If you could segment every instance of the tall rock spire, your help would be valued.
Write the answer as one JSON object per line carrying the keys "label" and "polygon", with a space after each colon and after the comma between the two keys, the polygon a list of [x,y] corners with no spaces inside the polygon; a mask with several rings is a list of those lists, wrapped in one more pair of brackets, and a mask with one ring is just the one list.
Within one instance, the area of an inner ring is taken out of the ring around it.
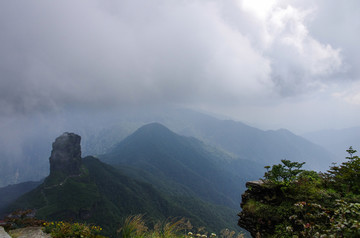
{"label": "tall rock spire", "polygon": [[50,159],[50,174],[56,172],[60,172],[71,175],[75,175],[80,173],[81,159],[81,149],[80,145],[81,137],[73,133],[65,132],[55,140],[55,141],[52,145],[52,150]]}

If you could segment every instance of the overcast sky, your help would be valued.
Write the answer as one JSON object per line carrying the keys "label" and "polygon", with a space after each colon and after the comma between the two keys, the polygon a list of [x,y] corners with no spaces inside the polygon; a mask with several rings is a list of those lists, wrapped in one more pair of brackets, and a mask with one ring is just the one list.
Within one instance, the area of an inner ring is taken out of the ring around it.
{"label": "overcast sky", "polygon": [[360,0],[339,1],[335,0],[236,0],[232,1],[192,0],[130,0],[112,1],[96,0],[58,1],[38,0],[34,1],[0,1],[0,120],[4,121],[44,113],[54,113],[71,108],[76,108],[97,111],[104,108],[112,110],[126,106],[148,106],[168,104],[181,105],[222,115],[265,129],[286,128],[296,133],[331,128],[343,128],[360,125]]}

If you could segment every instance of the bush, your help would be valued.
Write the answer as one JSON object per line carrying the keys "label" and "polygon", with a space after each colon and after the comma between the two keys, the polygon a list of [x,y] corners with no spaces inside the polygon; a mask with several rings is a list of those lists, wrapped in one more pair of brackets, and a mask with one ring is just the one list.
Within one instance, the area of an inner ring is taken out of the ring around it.
{"label": "bush", "polygon": [[311,171],[303,171],[297,177],[288,187],[286,197],[297,201],[293,207],[293,214],[276,227],[275,237],[360,237],[360,158],[354,155],[357,151],[350,147],[347,151],[350,155],[345,159],[349,160],[339,166],[333,165],[327,173],[321,174]]}
{"label": "bush", "polygon": [[60,222],[46,222],[42,225],[44,225],[43,231],[46,233],[50,233],[52,237],[57,238],[65,238],[69,237],[80,238],[84,237],[91,238],[98,238],[105,237],[100,235],[102,228],[98,226],[92,226],[84,224],[78,223],[71,223],[59,221]]}

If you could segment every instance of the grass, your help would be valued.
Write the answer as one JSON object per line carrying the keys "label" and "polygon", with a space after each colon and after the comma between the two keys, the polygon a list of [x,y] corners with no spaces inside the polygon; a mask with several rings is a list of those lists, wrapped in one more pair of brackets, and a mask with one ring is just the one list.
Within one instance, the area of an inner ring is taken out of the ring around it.
{"label": "grass", "polygon": [[[153,229],[149,229],[146,224],[144,220],[143,215],[134,215],[126,218],[122,226],[118,231],[121,238],[196,238],[214,238],[218,236],[214,233],[208,234],[203,227],[199,228],[196,232],[190,222],[184,218],[179,219],[179,218],[168,219],[164,221],[158,221],[153,227]],[[220,237],[225,238],[243,238],[245,234],[239,233],[237,235],[235,231],[231,231],[228,229],[223,229],[220,233]]]}

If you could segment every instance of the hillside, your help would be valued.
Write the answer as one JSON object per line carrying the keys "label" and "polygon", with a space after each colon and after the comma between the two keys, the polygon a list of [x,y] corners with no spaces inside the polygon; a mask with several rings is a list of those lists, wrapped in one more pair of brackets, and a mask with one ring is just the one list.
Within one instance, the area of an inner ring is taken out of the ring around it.
{"label": "hillside", "polygon": [[43,181],[40,181],[36,182],[25,182],[13,185],[9,185],[5,187],[0,188],[0,219],[5,215],[4,213],[4,209],[12,202],[22,195],[32,190],[41,184],[42,184]]}
{"label": "hillside", "polygon": [[180,136],[158,123],[151,123],[140,128],[135,132],[113,148],[111,152],[99,157],[105,162],[113,165],[122,167],[126,166],[144,170],[146,173],[137,176],[148,180],[155,186],[163,191],[167,191],[176,195],[188,191],[209,202],[234,208],[239,206],[241,192],[239,190],[247,179],[254,179],[260,176],[262,168],[255,166],[253,162],[242,160],[237,161],[223,153],[207,146],[195,138]]}
{"label": "hillside", "polygon": [[7,213],[16,209],[36,209],[38,218],[49,220],[70,220],[96,224],[102,226],[108,235],[114,235],[124,217],[134,214],[144,214],[146,219],[153,223],[158,220],[163,220],[169,217],[185,217],[191,220],[193,225],[199,227],[204,226],[210,231],[218,231],[225,227],[236,228],[235,214],[229,216],[230,209],[204,202],[199,199],[183,196],[176,199],[171,199],[165,194],[161,193],[148,183],[142,182],[129,177],[118,170],[90,156],[83,158],[79,157],[80,141],[75,134],[65,133],[53,143],[53,150],[50,159],[50,174],[43,183],[33,190],[23,195],[7,207]]}

